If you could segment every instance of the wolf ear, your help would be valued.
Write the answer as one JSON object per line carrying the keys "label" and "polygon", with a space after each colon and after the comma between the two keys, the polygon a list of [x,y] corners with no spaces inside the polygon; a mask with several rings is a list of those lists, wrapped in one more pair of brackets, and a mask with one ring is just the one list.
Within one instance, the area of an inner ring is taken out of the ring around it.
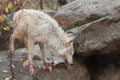
{"label": "wolf ear", "polygon": [[71,44],[73,42],[74,38],[75,37],[69,37],[68,39],[67,37],[66,43]]}

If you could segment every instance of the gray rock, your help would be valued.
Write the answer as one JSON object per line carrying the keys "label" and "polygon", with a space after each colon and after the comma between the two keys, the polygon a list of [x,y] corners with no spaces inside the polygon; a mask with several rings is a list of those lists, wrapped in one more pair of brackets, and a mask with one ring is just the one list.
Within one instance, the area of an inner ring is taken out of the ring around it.
{"label": "gray rock", "polygon": [[[113,52],[117,53],[119,52],[120,38],[120,0],[102,0],[104,1],[98,0],[76,0],[64,6],[57,11],[54,17],[63,27],[63,28],[68,30],[67,32],[68,32],[72,35],[75,36],[74,47],[75,45],[75,52],[79,54],[77,55],[82,55],[105,54],[113,53]],[[71,29],[69,30],[67,29]]]}
{"label": "gray rock", "polygon": [[[117,13],[119,11],[120,11],[120,10],[119,8],[120,4],[120,0],[102,0],[104,1],[98,0],[77,0],[75,1],[74,1],[62,7],[56,12],[55,16],[54,16],[57,21],[58,21],[61,26],[66,29],[67,28],[71,28],[71,26],[75,26],[84,24],[98,19],[104,16],[113,14],[113,16],[118,14],[114,14]],[[118,11],[117,9],[118,9],[119,9]]]}
{"label": "gray rock", "polygon": [[87,59],[85,56],[84,63],[85,63],[88,70],[91,76],[91,80],[119,80],[120,78],[120,76],[117,75],[120,75],[120,57],[119,59],[120,54],[114,54],[116,55],[112,54],[114,55],[101,55],[87,56]]}
{"label": "gray rock", "polygon": [[[59,62],[53,66],[53,68],[52,72],[47,71],[49,70],[44,70],[42,69],[43,63],[44,62],[40,59],[41,60],[35,59],[34,60],[35,70],[34,74],[31,75],[28,68],[24,69],[22,66],[22,63],[23,59],[27,59],[27,50],[23,48],[24,49],[19,49],[15,51],[15,54],[13,58],[13,64],[15,67],[14,66],[14,71],[16,79],[17,80],[90,80],[90,76],[84,64],[80,61],[78,62],[75,58],[74,62],[74,66],[70,67],[68,67],[66,66],[61,58],[56,56],[50,53],[52,53],[48,48],[46,52],[47,54],[47,56],[49,60],[54,61],[52,60]],[[4,51],[6,52],[0,52],[0,60],[2,60],[2,62],[0,62],[0,68],[1,66],[0,75],[0,80],[2,80],[6,78],[10,77],[9,63],[8,60],[7,56],[8,52]],[[35,49],[36,55],[38,55],[39,58],[41,58],[41,53],[38,46],[36,45],[34,49]]]}
{"label": "gray rock", "polygon": [[[81,26],[76,28],[74,28],[68,31],[69,32],[74,36],[75,36],[75,42],[74,40],[75,46],[75,52],[81,55],[81,54],[84,55],[93,55],[94,53],[99,55],[100,54],[105,54],[114,53],[112,52],[118,53],[119,51],[120,45],[119,47],[120,43],[119,44],[120,40],[120,23],[119,19],[116,21],[115,21],[112,19],[110,19],[110,16],[106,16],[102,18],[97,20]],[[120,17],[119,15],[118,17]]]}

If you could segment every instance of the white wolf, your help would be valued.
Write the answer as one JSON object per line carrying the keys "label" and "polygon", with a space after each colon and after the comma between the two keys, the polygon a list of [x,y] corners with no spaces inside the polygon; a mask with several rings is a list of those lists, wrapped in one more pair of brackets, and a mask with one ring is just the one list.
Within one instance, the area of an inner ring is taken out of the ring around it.
{"label": "white wolf", "polygon": [[46,63],[48,62],[46,58],[45,49],[44,50],[44,45],[46,45],[50,48],[58,55],[64,59],[66,63],[71,65],[73,64],[72,57],[74,53],[73,43],[73,39],[72,37],[68,37],[67,35],[58,24],[55,20],[46,14],[37,10],[22,9],[22,10],[17,11],[14,15],[13,19],[14,25],[14,31],[12,35],[11,34],[10,47],[10,52],[13,53],[14,51],[14,40],[17,39],[21,41],[24,41],[26,46],[28,50],[29,55],[28,56],[28,62],[24,63],[26,64],[30,64],[30,69],[32,73],[33,69],[33,61],[32,61],[34,56],[34,52],[33,47],[35,43],[38,43],[40,47],[42,54],[43,61]]}

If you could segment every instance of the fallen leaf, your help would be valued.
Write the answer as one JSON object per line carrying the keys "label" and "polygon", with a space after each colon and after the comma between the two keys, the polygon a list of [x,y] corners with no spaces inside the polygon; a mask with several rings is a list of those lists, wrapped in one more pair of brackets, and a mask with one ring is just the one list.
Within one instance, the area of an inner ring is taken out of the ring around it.
{"label": "fallen leaf", "polygon": [[0,17],[0,21],[5,21],[5,17],[3,15],[1,16]]}
{"label": "fallen leaf", "polygon": [[8,7],[6,7],[5,10],[6,13],[10,12],[9,11]]}
{"label": "fallen leaf", "polygon": [[7,26],[6,26],[2,28],[6,31],[9,31],[11,29]]}
{"label": "fallen leaf", "polygon": [[10,2],[9,1],[8,6],[9,9],[13,8],[13,6],[12,2]]}

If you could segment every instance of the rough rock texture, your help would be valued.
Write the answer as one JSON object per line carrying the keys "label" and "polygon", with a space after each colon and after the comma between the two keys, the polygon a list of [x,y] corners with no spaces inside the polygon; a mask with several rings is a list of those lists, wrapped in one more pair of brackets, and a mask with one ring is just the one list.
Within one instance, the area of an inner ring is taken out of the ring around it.
{"label": "rough rock texture", "polygon": [[108,19],[108,17],[103,17],[105,18],[102,18],[98,20],[84,25],[77,28],[72,29],[68,32],[70,32],[75,36],[76,36],[74,43],[75,41],[75,50],[76,48],[75,52],[80,54],[81,52],[84,55],[89,55],[87,54],[91,55],[91,52],[93,56],[94,52],[96,54],[103,53],[101,54],[106,54],[116,52],[116,53],[119,52],[120,46],[119,47],[120,43],[120,21],[115,21],[115,22]]}
{"label": "rough rock texture", "polygon": [[[106,54],[115,52],[116,54],[119,50],[120,48],[119,44],[120,46],[120,0],[102,0],[104,1],[98,0],[77,0],[67,5],[62,7],[56,14],[55,17],[59,23],[65,26],[69,26],[64,28],[73,28],[67,31],[75,36],[75,42],[74,40],[75,46],[75,52],[81,55],[101,54]],[[69,27],[72,26],[74,27]]]}
{"label": "rough rock texture", "polygon": [[[73,67],[69,67],[69,68],[64,64],[62,59],[51,54],[51,51],[47,49],[47,56],[49,60],[53,60],[58,61],[53,68],[53,70],[54,71],[50,72],[47,70],[43,70],[42,67],[43,63],[41,59],[41,54],[39,50],[39,47],[37,46],[35,46],[35,51],[37,56],[38,54],[38,58],[34,58],[34,62],[36,69],[35,68],[35,73],[31,75],[28,70],[28,68],[26,69],[25,70],[22,66],[22,60],[27,58],[27,53],[26,49],[19,49],[15,51],[14,60],[13,58],[14,69],[16,80],[90,80],[90,76],[86,68],[83,63],[79,61],[79,63],[75,58],[74,62],[74,66]],[[1,66],[0,73],[0,80],[3,80],[9,77],[10,75],[9,66],[8,59],[8,55],[7,57],[8,52],[4,51],[6,52],[0,52],[0,68]]]}
{"label": "rough rock texture", "polygon": [[[68,70],[62,62],[55,66],[52,72],[48,72],[47,70],[43,70],[40,68],[36,68],[35,72],[32,76],[29,72],[28,69],[23,69],[21,59],[26,58],[27,56],[27,51],[24,49],[19,49],[15,51],[14,62],[15,69],[14,67],[14,69],[16,80],[119,80],[120,78],[120,57],[119,59],[120,54],[116,55],[101,55],[85,57],[75,56],[75,59],[73,68],[70,69],[72,70]],[[0,52],[0,80],[4,80],[8,78],[10,75],[8,59],[8,55],[7,57],[8,52],[4,51],[5,52]],[[41,66],[42,62],[39,58],[35,58],[34,61],[36,63],[40,66]],[[59,58],[58,57],[49,56],[48,54],[49,59],[52,58],[52,57],[58,61],[61,59],[57,59],[55,58]],[[35,49],[37,53],[39,52],[37,48],[39,47],[35,46]],[[48,50],[47,52],[49,52]]]}
{"label": "rough rock texture", "polygon": [[119,59],[120,54],[114,55],[115,54],[111,55],[96,55],[89,57],[85,57],[84,62],[86,65],[89,72],[91,76],[91,80],[119,80],[120,78],[119,74],[120,76],[120,57]]}
{"label": "rough rock texture", "polygon": [[116,13],[120,11],[119,9],[118,11],[118,9],[120,5],[120,0],[102,0],[104,1],[98,0],[77,0],[75,1],[74,1],[60,8],[57,12],[54,17],[55,17],[55,18],[60,24],[61,25],[65,28],[70,28],[70,27],[75,25],[75,26],[84,24],[92,21],[102,17],[106,15],[111,15],[113,14],[118,15],[114,13]]}

